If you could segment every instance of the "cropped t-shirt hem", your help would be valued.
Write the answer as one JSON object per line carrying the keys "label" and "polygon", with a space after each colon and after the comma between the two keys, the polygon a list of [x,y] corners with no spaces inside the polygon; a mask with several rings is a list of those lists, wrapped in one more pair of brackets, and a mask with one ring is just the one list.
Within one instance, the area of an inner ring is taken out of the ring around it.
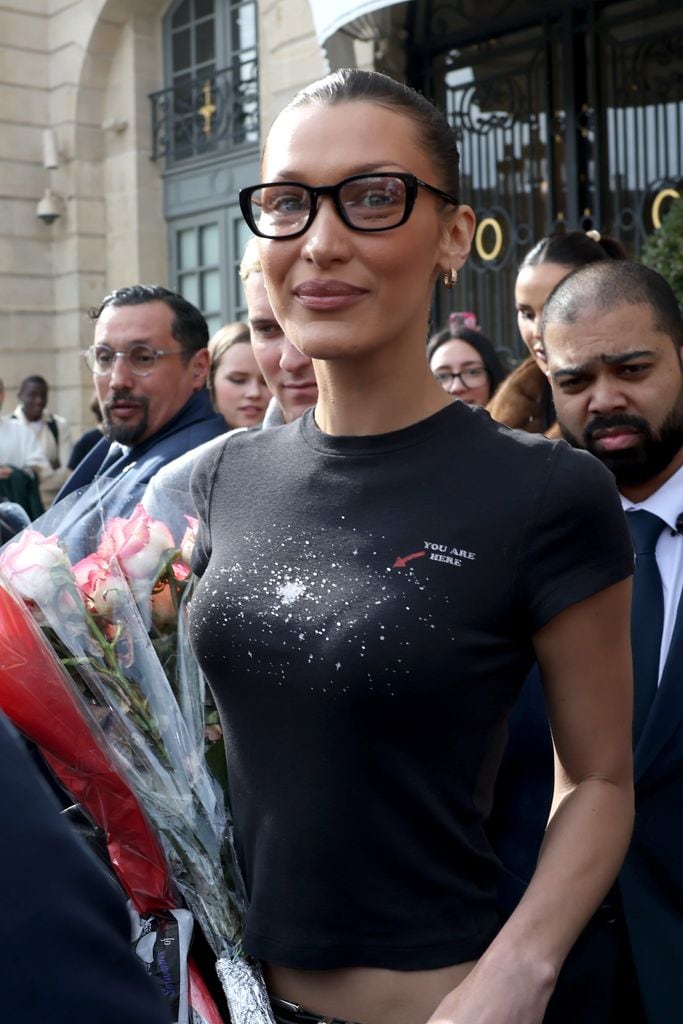
{"label": "cropped t-shirt hem", "polygon": [[245,937],[244,946],[246,952],[255,959],[294,969],[311,970],[324,970],[357,967],[371,967],[402,971],[438,969],[478,959],[494,939],[500,925],[496,925],[474,935],[448,943],[442,942],[420,946],[391,946],[384,944],[376,946],[354,942],[338,943],[328,946],[298,946],[286,945],[248,931]]}

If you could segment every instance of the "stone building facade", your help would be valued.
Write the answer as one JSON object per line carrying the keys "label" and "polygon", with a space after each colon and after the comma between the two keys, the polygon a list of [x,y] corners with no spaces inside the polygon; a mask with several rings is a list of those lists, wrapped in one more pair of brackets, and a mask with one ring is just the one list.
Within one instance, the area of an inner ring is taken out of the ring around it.
{"label": "stone building facade", "polygon": [[79,354],[93,337],[86,311],[113,288],[136,281],[167,283],[201,307],[212,328],[245,312],[237,268],[247,233],[236,205],[238,188],[257,179],[260,143],[272,119],[298,88],[336,66],[375,67],[422,90],[446,111],[459,136],[463,198],[474,207],[478,222],[472,254],[454,290],[436,300],[434,319],[438,325],[453,311],[475,311],[486,333],[513,359],[522,351],[515,325],[513,289],[516,266],[537,237],[559,228],[595,229],[620,237],[633,257],[683,192],[683,39],[678,0],[439,0],[47,0],[0,0],[0,375],[8,386],[7,407],[12,408],[17,383],[29,372],[41,372],[52,386],[51,406],[79,427],[90,426],[91,379]]}
{"label": "stone building facade", "polygon": [[[196,193],[205,187],[210,194],[208,206],[234,205],[233,178],[225,172],[225,151],[188,159],[192,173],[182,172],[182,161],[153,160],[152,107],[149,97],[171,84],[173,54],[169,54],[170,19],[181,6],[180,20],[195,15],[201,29],[201,15],[215,5],[193,0],[39,0],[1,0],[0,5],[0,285],[0,374],[7,388],[5,413],[13,407],[17,385],[25,374],[40,372],[51,385],[51,407],[80,427],[90,426],[91,378],[79,354],[91,341],[92,328],[86,312],[113,288],[134,282],[182,283],[177,252],[174,266],[172,248],[192,249],[192,233],[173,238],[169,223],[191,232],[208,200]],[[265,0],[246,12],[257,25],[258,65],[259,123],[267,123],[299,86],[326,71],[325,56],[317,41],[307,0]],[[256,136],[241,147],[244,167],[257,172],[259,143]],[[239,312],[240,300],[233,295],[213,310],[213,321]],[[222,26],[230,15],[234,24],[245,5],[225,0]],[[50,224],[38,218],[38,203],[47,196],[48,213],[59,213]],[[217,259],[214,236],[205,236]],[[191,294],[196,283],[189,275],[185,281]],[[229,256],[233,262],[239,257],[234,244]]]}

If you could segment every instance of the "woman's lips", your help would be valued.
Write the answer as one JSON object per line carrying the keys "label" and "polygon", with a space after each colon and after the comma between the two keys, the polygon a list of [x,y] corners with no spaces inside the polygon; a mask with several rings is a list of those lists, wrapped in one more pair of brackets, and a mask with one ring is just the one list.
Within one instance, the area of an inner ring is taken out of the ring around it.
{"label": "woman's lips", "polygon": [[303,306],[311,310],[326,311],[342,309],[357,303],[367,294],[367,290],[352,285],[346,282],[335,280],[309,280],[295,287],[294,293]]}

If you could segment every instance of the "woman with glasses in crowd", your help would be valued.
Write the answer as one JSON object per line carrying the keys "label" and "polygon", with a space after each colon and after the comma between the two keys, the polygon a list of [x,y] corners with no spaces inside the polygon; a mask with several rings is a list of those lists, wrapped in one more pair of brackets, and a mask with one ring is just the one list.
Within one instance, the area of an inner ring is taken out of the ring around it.
{"label": "woman with glasses in crowd", "polygon": [[427,347],[427,354],[431,370],[436,379],[448,393],[468,404],[485,406],[507,374],[491,340],[477,329],[460,327],[453,330],[448,327],[436,333],[430,340]]}
{"label": "woman with glasses in crowd", "polygon": [[[429,371],[424,339],[435,283],[451,287],[469,251],[475,217],[458,199],[458,155],[453,131],[438,110],[412,90],[377,73],[343,69],[302,91],[276,119],[265,144],[261,183],[243,190],[239,201],[250,228],[259,237],[262,268],[276,318],[298,349],[314,360],[319,392],[317,406],[291,425],[230,437],[196,466],[192,485],[200,523],[193,564],[201,579],[191,609],[191,637],[224,721],[236,842],[249,899],[243,948],[262,963],[276,1018],[282,1024],[313,1024],[322,1018],[376,1024],[474,1023],[539,1024],[561,962],[617,872],[631,829],[628,582],[633,556],[611,476],[594,459],[569,447],[503,430],[482,410],[452,399]],[[541,661],[561,765],[558,802],[534,879],[519,907],[502,929],[495,911],[497,865],[483,832],[509,711],[534,657]]]}

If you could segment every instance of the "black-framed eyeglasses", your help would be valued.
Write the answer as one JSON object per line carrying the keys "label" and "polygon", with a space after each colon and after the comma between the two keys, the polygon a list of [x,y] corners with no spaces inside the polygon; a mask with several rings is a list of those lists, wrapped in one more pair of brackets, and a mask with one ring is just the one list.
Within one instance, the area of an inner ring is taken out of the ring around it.
{"label": "black-framed eyeglasses", "polygon": [[342,221],[352,229],[365,232],[380,232],[398,227],[407,221],[413,208],[419,189],[426,190],[448,203],[456,206],[460,204],[456,198],[409,173],[396,172],[391,174],[358,174],[344,179],[336,185],[313,187],[294,181],[282,181],[258,184],[241,190],[239,194],[240,209],[249,227],[254,234],[267,239],[287,239],[299,236],[306,232],[316,216],[319,199],[327,195],[331,198]]}
{"label": "black-framed eyeglasses", "polygon": [[484,383],[487,378],[488,372],[484,366],[467,368],[461,372],[439,371],[434,374],[436,379],[445,389],[449,389],[452,385],[454,379],[459,379],[465,389],[472,389]]}
{"label": "black-framed eyeglasses", "polygon": [[167,350],[155,349],[143,343],[138,343],[123,351],[117,351],[105,344],[94,345],[85,350],[82,354],[88,367],[95,375],[104,376],[112,372],[117,358],[121,358],[126,361],[132,373],[137,376],[144,377],[152,372],[159,358],[166,356],[183,355],[183,350]]}

